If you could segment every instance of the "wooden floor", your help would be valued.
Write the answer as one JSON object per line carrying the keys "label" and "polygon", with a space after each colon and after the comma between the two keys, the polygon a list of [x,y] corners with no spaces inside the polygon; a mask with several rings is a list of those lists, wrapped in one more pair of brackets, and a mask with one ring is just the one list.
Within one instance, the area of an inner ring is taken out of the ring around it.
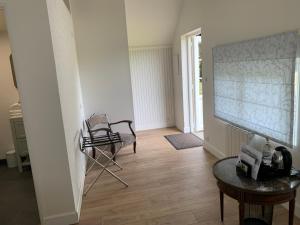
{"label": "wooden floor", "polygon": [[[134,155],[131,147],[122,150],[117,160],[125,169],[116,173],[122,178],[128,182],[129,187],[125,188],[111,176],[106,175],[100,180],[83,200],[81,214],[80,225],[201,225],[220,225],[219,206],[219,193],[216,186],[216,182],[212,174],[212,166],[216,158],[204,151],[202,147],[177,151],[169,144],[163,136],[168,134],[179,133],[174,129],[161,129],[138,133],[138,141],[137,154]],[[236,202],[229,198],[225,197],[225,217],[223,225],[238,225],[238,206]],[[280,206],[275,208],[273,224],[278,225],[287,225],[287,210]],[[96,174],[94,170],[86,179],[87,185]],[[294,225],[300,225],[300,221],[296,219]]]}

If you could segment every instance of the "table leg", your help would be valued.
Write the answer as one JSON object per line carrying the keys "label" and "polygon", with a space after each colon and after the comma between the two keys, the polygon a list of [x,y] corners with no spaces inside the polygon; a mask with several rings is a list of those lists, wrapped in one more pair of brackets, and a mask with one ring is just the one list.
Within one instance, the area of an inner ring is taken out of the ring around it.
{"label": "table leg", "polygon": [[273,224],[273,216],[274,212],[273,214],[274,210],[274,206],[272,204],[271,208],[272,212],[271,213],[270,224]]}
{"label": "table leg", "polygon": [[222,223],[223,222],[224,216],[224,194],[221,190],[220,192],[220,205],[221,219]]}
{"label": "table leg", "polygon": [[289,225],[293,225],[294,215],[295,203],[295,199],[292,199],[289,203]]}
{"label": "table leg", "polygon": [[240,201],[239,204],[239,217],[240,225],[244,225],[244,220],[245,206],[243,201]]}

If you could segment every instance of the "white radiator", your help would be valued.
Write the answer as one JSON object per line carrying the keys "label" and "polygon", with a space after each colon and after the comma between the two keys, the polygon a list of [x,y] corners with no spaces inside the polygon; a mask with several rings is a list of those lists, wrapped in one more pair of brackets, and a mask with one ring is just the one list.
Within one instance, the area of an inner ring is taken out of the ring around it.
{"label": "white radiator", "polygon": [[228,124],[226,128],[227,139],[226,137],[227,142],[226,147],[227,145],[227,150],[226,155],[229,156],[234,156],[239,154],[241,145],[243,144],[247,144],[252,136],[252,133],[249,132],[240,128],[236,127],[232,125]]}

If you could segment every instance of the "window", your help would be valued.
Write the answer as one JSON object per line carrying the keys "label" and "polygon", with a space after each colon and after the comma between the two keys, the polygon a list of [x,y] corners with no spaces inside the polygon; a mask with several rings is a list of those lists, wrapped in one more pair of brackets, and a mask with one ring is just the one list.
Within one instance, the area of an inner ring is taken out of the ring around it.
{"label": "window", "polygon": [[234,125],[266,137],[283,144],[290,146],[294,144],[295,128],[294,124],[298,113],[295,113],[298,106],[297,101],[294,100],[298,92],[294,87],[298,87],[295,82],[296,69],[296,56],[299,39],[297,32],[288,32],[267,37],[231,44],[216,47],[213,49],[214,67],[214,86],[215,116]]}

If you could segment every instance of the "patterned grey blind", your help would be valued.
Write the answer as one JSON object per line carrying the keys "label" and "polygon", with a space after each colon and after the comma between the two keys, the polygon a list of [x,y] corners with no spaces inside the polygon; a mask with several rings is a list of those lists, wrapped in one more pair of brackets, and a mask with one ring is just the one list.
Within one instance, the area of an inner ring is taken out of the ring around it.
{"label": "patterned grey blind", "polygon": [[289,145],[293,144],[294,117],[295,67],[298,36],[297,32],[289,32],[247,41],[215,47],[213,50],[214,68],[214,86],[215,116],[230,123],[253,132],[272,139],[283,144]]}

